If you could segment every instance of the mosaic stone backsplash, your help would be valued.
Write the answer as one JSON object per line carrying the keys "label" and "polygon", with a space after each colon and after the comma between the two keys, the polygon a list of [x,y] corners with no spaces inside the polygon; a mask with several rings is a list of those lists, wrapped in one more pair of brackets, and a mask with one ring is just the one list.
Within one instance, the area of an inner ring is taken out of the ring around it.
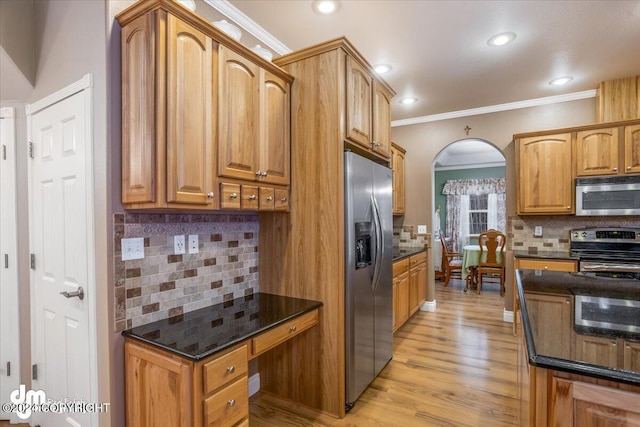
{"label": "mosaic stone backsplash", "polygon": [[403,226],[394,225],[393,232],[393,247],[402,247],[406,246],[413,247],[430,247],[431,238],[431,234],[417,234],[417,226],[411,225],[401,225]]}
{"label": "mosaic stone backsplash", "polygon": [[[114,214],[114,240],[115,330],[119,331],[138,326],[258,292],[259,275],[258,270],[258,215],[192,214],[127,214]],[[121,261],[121,238],[144,237],[145,259]],[[199,253],[174,255],[173,235],[187,235],[197,234],[199,238]]]}
{"label": "mosaic stone backsplash", "polygon": [[[570,230],[578,228],[593,227],[621,227],[640,228],[640,216],[617,216],[591,217],[559,216],[533,216],[521,217],[515,216],[509,217],[507,227],[510,231],[507,238],[509,249],[516,250],[523,250],[533,254],[548,251],[570,251]],[[543,226],[543,237],[534,236],[534,226]]]}

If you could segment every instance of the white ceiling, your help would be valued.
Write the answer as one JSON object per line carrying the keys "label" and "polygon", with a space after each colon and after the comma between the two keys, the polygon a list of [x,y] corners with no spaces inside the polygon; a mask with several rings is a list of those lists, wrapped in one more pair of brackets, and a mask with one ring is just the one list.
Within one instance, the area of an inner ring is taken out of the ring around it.
{"label": "white ceiling", "polygon": [[[579,1],[496,1],[342,0],[340,10],[332,16],[321,16],[311,10],[311,0],[229,0],[228,4],[236,7],[290,49],[295,50],[340,36],[346,36],[371,63],[390,63],[394,69],[383,77],[398,93],[392,107],[392,120],[407,119],[592,90],[602,81],[640,74],[640,0]],[[517,37],[513,43],[502,47],[489,47],[486,42],[491,36],[504,31],[516,32]],[[552,78],[571,74],[575,79],[566,86],[554,87],[547,84]],[[398,100],[404,96],[416,96],[420,101],[412,106],[399,105]],[[198,9],[209,7],[198,1]],[[205,0],[211,4],[220,0]]]}

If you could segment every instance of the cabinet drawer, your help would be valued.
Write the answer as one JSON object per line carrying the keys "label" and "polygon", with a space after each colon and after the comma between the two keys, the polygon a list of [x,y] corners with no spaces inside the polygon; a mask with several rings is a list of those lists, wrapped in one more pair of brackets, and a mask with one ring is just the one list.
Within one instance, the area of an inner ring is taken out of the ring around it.
{"label": "cabinet drawer", "polygon": [[275,211],[289,211],[289,200],[288,191],[285,189],[275,189]]}
{"label": "cabinet drawer", "polygon": [[577,261],[569,260],[554,260],[532,259],[518,259],[517,265],[519,269],[548,270],[554,271],[571,272],[577,272]]}
{"label": "cabinet drawer", "polygon": [[259,211],[274,211],[275,202],[274,197],[275,199],[275,192],[274,188],[270,187],[260,187],[259,192],[259,200],[260,198],[259,207]]}
{"label": "cabinet drawer", "polygon": [[307,313],[289,321],[262,334],[252,339],[253,348],[252,355],[256,356],[284,342],[302,332],[317,324],[319,315],[318,311],[316,308],[314,311]]}
{"label": "cabinet drawer", "polygon": [[409,258],[410,262],[410,266],[412,267],[423,262],[426,262],[427,255],[426,252],[424,252],[414,255]]}
{"label": "cabinet drawer", "polygon": [[243,346],[222,356],[220,356],[209,362],[204,364],[203,369],[203,394],[207,394],[224,385],[242,376],[246,376],[248,369],[248,364],[247,345]]}
{"label": "cabinet drawer", "polygon": [[210,426],[230,427],[248,417],[248,381],[246,376],[240,379],[216,393],[204,399],[203,405],[204,415],[204,426]]}
{"label": "cabinet drawer", "polygon": [[394,278],[399,275],[409,270],[410,261],[409,257],[404,259],[393,263],[393,276]]}
{"label": "cabinet drawer", "polygon": [[259,191],[257,186],[242,185],[241,192],[241,203],[242,209],[252,210],[257,211],[259,207],[259,198],[258,200]]}
{"label": "cabinet drawer", "polygon": [[220,209],[240,209],[241,205],[240,190],[240,185],[236,184],[230,184],[223,183],[221,186],[220,197],[221,195],[220,204]]}

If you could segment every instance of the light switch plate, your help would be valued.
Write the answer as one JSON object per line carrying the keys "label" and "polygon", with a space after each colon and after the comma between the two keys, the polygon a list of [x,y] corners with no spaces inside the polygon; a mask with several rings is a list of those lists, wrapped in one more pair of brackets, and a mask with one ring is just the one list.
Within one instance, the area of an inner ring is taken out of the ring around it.
{"label": "light switch plate", "polygon": [[174,238],[174,254],[184,254],[186,253],[185,242],[185,236],[183,235],[175,235]]}
{"label": "light switch plate", "polygon": [[122,238],[121,241],[121,253],[123,261],[129,260],[142,259],[144,258],[144,238]]}
{"label": "light switch plate", "polygon": [[191,254],[195,254],[199,252],[199,242],[198,235],[189,235],[188,238],[188,253]]}
{"label": "light switch plate", "polygon": [[541,237],[543,234],[542,230],[542,226],[535,226],[534,231],[534,236],[537,237]]}
{"label": "light switch plate", "polygon": [[418,228],[417,233],[420,234],[426,234],[427,232],[427,226],[425,225],[418,225]]}

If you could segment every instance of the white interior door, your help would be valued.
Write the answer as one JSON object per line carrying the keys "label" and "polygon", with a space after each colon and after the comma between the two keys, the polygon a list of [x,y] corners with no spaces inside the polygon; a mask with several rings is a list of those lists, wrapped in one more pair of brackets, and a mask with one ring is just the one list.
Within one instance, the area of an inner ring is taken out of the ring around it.
{"label": "white interior door", "polygon": [[[0,243],[0,335],[1,339],[0,352],[0,401],[6,402],[11,392],[19,387],[20,381],[20,370],[18,294],[17,253],[16,188],[16,161],[15,120],[13,108],[1,108],[0,113]],[[19,421],[15,414],[11,414],[0,411],[0,419],[9,419],[13,421]]]}
{"label": "white interior door", "polygon": [[[40,109],[29,117],[30,140],[33,144],[30,177],[30,239],[32,258],[32,364],[37,365],[37,379],[33,379],[32,388],[45,391],[47,398],[56,401],[71,399],[95,402],[96,382],[93,344],[95,337],[94,296],[92,198],[91,182],[92,172],[91,150],[90,115],[85,92],[81,91]],[[91,414],[75,413],[58,414],[33,413],[31,423],[49,427],[66,426],[88,426],[96,423]],[[66,296],[61,293],[77,294],[81,287],[85,297]]]}

